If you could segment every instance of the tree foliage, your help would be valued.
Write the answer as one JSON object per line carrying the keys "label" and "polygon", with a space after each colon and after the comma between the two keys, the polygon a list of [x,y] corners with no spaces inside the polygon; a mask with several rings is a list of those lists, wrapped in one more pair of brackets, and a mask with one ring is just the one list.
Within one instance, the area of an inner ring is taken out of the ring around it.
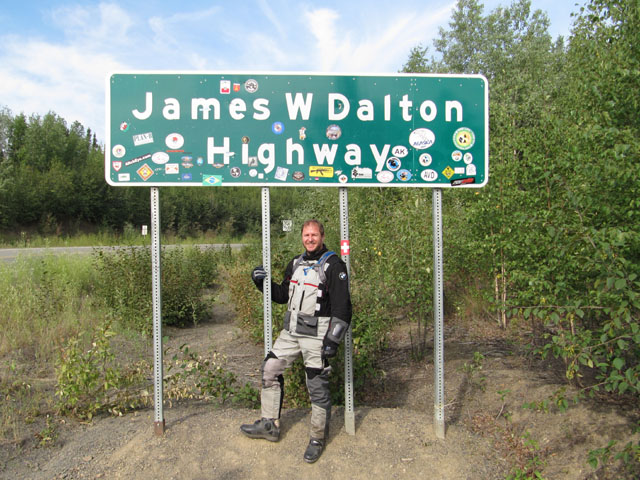
{"label": "tree foliage", "polygon": [[[24,114],[13,116],[7,108],[0,110],[0,230],[15,231],[32,228],[44,234],[67,234],[89,227],[120,230],[149,223],[150,201],[148,189],[132,187],[112,188],[104,181],[104,151],[93,133],[77,122],[68,127],[66,121],[51,111],[43,116],[33,115],[27,118]],[[163,230],[183,236],[209,231],[231,235],[243,234],[260,228],[260,199],[259,188],[244,189],[232,188],[216,191],[208,189],[165,188],[162,195],[160,216]],[[277,221],[303,195],[300,189],[277,189],[273,193],[272,211]]]}
{"label": "tree foliage", "polygon": [[[637,230],[639,210],[637,93],[640,89],[638,2],[617,0],[592,0],[577,16],[567,46],[561,38],[553,42],[548,33],[548,18],[540,11],[531,12],[529,0],[516,1],[508,8],[501,7],[486,15],[477,0],[459,0],[449,26],[434,43],[442,59],[423,70],[427,71],[435,65],[447,72],[484,74],[490,82],[490,182],[482,191],[446,193],[445,240],[448,275],[480,279],[487,297],[492,296],[502,327],[511,319],[529,320],[543,355],[551,353],[566,360],[568,378],[578,380],[588,390],[603,388],[609,391],[640,393],[640,323],[639,312],[640,237]],[[404,69],[420,64],[413,53]]]}

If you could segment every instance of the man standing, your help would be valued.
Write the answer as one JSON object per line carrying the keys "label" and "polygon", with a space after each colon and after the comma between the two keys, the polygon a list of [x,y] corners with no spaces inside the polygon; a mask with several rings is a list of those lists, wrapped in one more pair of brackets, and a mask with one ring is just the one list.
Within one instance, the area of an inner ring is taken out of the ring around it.
{"label": "man standing", "polygon": [[[331,398],[329,388],[329,378],[330,368],[328,360],[336,355],[338,347],[350,325],[352,311],[346,265],[334,252],[329,251],[324,244],[324,227],[318,220],[307,220],[302,226],[302,242],[306,252],[291,260],[286,268],[283,282],[279,284],[272,281],[271,288],[273,301],[287,305],[283,329],[262,364],[261,418],[252,424],[245,424],[240,427],[242,432],[251,438],[260,438],[275,442],[279,440],[280,428],[279,422],[284,391],[284,371],[301,354],[304,362],[307,386],[312,406],[310,440],[303,457],[306,462],[313,463],[320,457],[327,441],[331,409]],[[258,289],[262,291],[266,271],[260,266],[253,269],[252,278]]]}

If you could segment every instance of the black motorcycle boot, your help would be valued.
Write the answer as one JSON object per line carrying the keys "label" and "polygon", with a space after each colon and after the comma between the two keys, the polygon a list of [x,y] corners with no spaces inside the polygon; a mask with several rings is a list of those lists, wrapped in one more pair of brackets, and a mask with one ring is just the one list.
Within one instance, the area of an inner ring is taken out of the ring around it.
{"label": "black motorcycle boot", "polygon": [[251,438],[258,438],[265,439],[269,441],[276,442],[279,440],[280,431],[278,421],[274,419],[261,418],[252,424],[245,424],[241,425],[240,429],[242,433]]}
{"label": "black motorcycle boot", "polygon": [[311,438],[303,457],[305,462],[309,463],[313,463],[317,461],[320,457],[323,451],[324,447],[324,439],[317,439]]}

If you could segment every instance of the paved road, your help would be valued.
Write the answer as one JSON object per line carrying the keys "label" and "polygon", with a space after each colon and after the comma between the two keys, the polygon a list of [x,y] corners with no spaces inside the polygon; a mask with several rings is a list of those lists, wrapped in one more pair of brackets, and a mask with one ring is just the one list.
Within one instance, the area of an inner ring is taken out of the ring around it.
{"label": "paved road", "polygon": [[[123,248],[131,248],[118,246],[112,247],[106,247],[102,246],[98,247],[84,246],[86,247],[60,247],[38,248],[8,248],[0,249],[0,261],[9,262],[13,262],[20,256],[24,255],[35,256],[39,256],[51,254],[56,255],[85,254],[89,254],[96,250],[112,251]],[[213,248],[218,249],[225,247],[228,244],[199,244],[194,246],[203,249]],[[237,249],[242,248],[245,244],[230,244],[231,249]],[[162,248],[174,248],[179,245],[166,245]]]}

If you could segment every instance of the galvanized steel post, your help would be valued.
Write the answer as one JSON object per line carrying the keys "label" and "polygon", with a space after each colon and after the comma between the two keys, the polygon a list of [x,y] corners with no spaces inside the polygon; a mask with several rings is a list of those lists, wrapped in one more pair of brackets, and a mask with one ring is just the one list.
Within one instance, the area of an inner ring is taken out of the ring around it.
{"label": "galvanized steel post", "polygon": [[[347,331],[344,341],[345,355],[345,429],[348,434],[355,435],[354,397],[353,386],[353,352],[352,331],[351,326]],[[340,187],[339,190],[341,227],[341,240],[349,240],[348,196],[348,192],[346,187]],[[347,271],[350,279],[351,274],[350,269],[350,255],[342,253],[342,244],[341,246],[341,256],[347,267]]]}
{"label": "galvanized steel post", "polygon": [[272,316],[271,293],[271,267],[270,244],[270,192],[268,187],[262,187],[262,239],[263,261],[263,266],[267,273],[263,285],[264,311],[263,321],[264,331],[264,348],[265,356],[272,350]]}
{"label": "galvanized steel post", "polygon": [[445,439],[444,404],[444,365],[443,316],[443,253],[442,230],[442,190],[437,188],[433,190],[433,237],[434,259],[434,377],[434,423],[435,433],[438,438]]}
{"label": "galvanized steel post", "polygon": [[162,335],[161,292],[161,260],[160,229],[159,196],[159,189],[156,187],[152,187],[150,196],[151,204],[151,256],[152,278],[152,306],[153,328],[154,374],[154,431],[156,435],[163,435],[165,426],[163,411],[163,368]]}

